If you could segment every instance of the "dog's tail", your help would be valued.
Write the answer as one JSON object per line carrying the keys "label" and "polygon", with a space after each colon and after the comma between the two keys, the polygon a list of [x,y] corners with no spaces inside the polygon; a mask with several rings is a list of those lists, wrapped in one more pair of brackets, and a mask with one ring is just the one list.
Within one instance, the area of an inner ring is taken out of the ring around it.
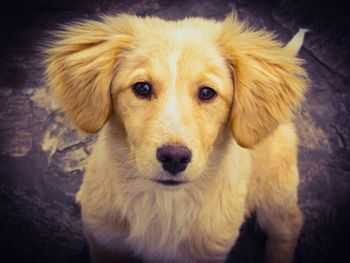
{"label": "dog's tail", "polygon": [[307,32],[309,32],[309,30],[307,29],[303,29],[301,28],[287,44],[285,47],[285,49],[289,52],[294,55],[297,55],[303,44],[304,37]]}

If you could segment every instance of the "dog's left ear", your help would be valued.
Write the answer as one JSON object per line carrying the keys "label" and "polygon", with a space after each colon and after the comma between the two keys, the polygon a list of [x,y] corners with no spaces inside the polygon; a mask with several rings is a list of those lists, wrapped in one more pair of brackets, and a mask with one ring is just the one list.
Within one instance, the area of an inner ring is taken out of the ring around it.
{"label": "dog's left ear", "polygon": [[235,16],[231,15],[223,22],[223,31],[220,37],[220,46],[229,66],[232,71],[232,77],[234,80],[234,93],[231,124],[231,131],[237,143],[244,147],[250,148],[260,142],[278,126],[278,124],[290,118],[293,112],[293,109],[299,105],[304,95],[307,85],[306,74],[304,70],[301,66],[302,61],[295,56],[302,43],[303,34],[293,39],[291,43],[284,48],[278,42],[274,40],[272,35],[265,31],[253,31],[237,20]]}
{"label": "dog's left ear", "polygon": [[133,17],[126,15],[122,15],[115,17],[103,17],[101,21],[97,21],[87,20],[66,26],[60,31],[54,33],[55,40],[51,42],[46,50],[46,63],[47,67],[46,72],[50,87],[63,109],[78,127],[85,132],[96,132],[102,128],[109,116],[111,104],[110,100],[110,87],[120,55],[130,42],[132,29]]}

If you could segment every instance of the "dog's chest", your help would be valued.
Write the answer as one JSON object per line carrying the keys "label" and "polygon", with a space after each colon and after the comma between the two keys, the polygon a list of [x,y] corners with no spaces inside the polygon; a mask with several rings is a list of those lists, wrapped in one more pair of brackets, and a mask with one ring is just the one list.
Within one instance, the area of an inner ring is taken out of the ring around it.
{"label": "dog's chest", "polygon": [[187,239],[191,235],[199,216],[199,200],[195,200],[182,190],[177,193],[169,192],[145,193],[141,198],[140,196],[132,202],[132,212],[128,215],[130,223],[130,232],[126,242],[136,253],[145,258],[154,261],[154,259],[164,262],[176,260],[186,261],[183,257],[180,247],[182,242]]}
{"label": "dog's chest", "polygon": [[130,225],[130,232],[125,241],[132,249],[136,254],[153,262],[156,259],[161,262],[196,262],[193,258],[206,259],[212,256],[215,260],[225,257],[228,248],[232,246],[238,234],[240,225],[243,219],[243,210],[238,208],[243,207],[244,198],[236,195],[235,200],[224,195],[213,195],[209,197],[207,195],[194,197],[193,194],[184,191],[180,191],[175,194],[171,192],[156,193],[145,195],[133,202],[133,209],[128,211],[134,211],[129,215]]}

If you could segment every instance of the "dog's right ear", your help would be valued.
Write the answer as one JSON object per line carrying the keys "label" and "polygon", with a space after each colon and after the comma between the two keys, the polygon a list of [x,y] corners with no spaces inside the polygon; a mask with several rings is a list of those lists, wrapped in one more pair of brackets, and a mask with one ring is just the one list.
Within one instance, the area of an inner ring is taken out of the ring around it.
{"label": "dog's right ear", "polygon": [[58,99],[63,109],[79,128],[86,132],[96,132],[101,129],[107,120],[109,115],[111,105],[110,92],[110,87],[118,61],[118,57],[131,41],[132,38],[131,25],[133,17],[125,15],[114,17],[104,17],[102,21],[85,21],[66,26],[60,31],[54,33],[55,40],[51,42],[46,50],[46,73],[49,84],[54,94]]}

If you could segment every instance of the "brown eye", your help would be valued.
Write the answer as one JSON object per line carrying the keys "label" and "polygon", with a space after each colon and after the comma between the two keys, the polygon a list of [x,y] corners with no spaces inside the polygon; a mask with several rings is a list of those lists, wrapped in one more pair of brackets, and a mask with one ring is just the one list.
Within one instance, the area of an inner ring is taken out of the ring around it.
{"label": "brown eye", "polygon": [[132,88],[136,96],[137,95],[138,97],[147,98],[151,98],[153,94],[152,87],[153,86],[149,83],[145,82],[138,82],[134,84]]}
{"label": "brown eye", "polygon": [[198,97],[200,101],[204,102],[208,102],[212,100],[216,97],[217,94],[216,91],[209,87],[201,87],[198,92]]}

